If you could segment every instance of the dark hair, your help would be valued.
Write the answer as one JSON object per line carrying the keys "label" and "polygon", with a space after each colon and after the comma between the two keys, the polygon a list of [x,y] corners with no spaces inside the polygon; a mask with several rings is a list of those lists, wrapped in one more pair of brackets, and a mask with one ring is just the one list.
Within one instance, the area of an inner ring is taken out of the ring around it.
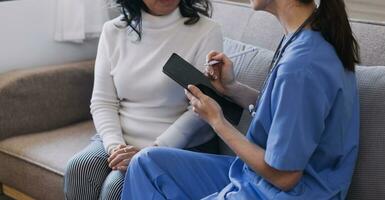
{"label": "dark hair", "polygon": [[[316,13],[314,21],[312,23],[312,30],[320,31],[324,38],[335,48],[336,52],[343,64],[345,68],[351,71],[355,71],[355,64],[360,62],[359,46],[352,32],[347,13],[345,8],[345,4],[343,0],[320,0],[320,3]],[[300,2],[305,4],[312,3],[314,0],[299,0]]]}
{"label": "dark hair", "polygon": [[[116,2],[119,6],[123,15],[122,21],[124,21],[126,25],[125,27],[129,26],[139,35],[139,39],[141,38],[142,28],[142,20],[141,11],[143,10],[149,13],[149,10],[143,1],[144,0],[116,0]],[[180,12],[182,16],[188,18],[184,24],[188,25],[192,25],[198,22],[200,18],[199,13],[208,17],[211,17],[212,13],[212,6],[209,0],[181,0],[179,4]]]}

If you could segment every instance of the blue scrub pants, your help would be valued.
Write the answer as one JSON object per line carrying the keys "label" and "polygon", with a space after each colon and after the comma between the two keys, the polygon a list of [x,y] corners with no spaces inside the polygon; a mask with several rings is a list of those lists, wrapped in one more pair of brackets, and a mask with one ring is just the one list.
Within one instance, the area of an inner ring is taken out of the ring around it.
{"label": "blue scrub pants", "polygon": [[124,186],[121,198],[123,200],[149,200],[168,199],[183,200],[192,199],[194,200],[203,198],[211,194],[221,191],[224,187],[230,183],[228,174],[230,166],[235,157],[219,155],[199,153],[171,148],[157,147],[150,147],[142,150],[134,156],[126,173]]}

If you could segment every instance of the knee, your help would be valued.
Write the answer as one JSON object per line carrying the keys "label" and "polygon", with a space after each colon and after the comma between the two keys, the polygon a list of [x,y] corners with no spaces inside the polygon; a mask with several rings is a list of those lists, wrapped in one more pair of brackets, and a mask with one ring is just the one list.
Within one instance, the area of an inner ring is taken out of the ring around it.
{"label": "knee", "polygon": [[81,163],[84,163],[84,159],[77,155],[75,155],[68,161],[65,170],[65,176],[70,176],[70,175],[80,171],[82,165],[84,165]]}
{"label": "knee", "polygon": [[168,148],[162,147],[148,147],[139,151],[132,159],[130,165],[133,164],[135,165],[140,164],[149,163],[153,162],[158,159],[164,157],[162,156],[167,155]]}
{"label": "knee", "polygon": [[65,175],[66,177],[70,176],[74,176],[88,174],[88,172],[92,170],[91,167],[94,166],[103,166],[103,163],[107,162],[107,160],[103,160],[98,158],[96,158],[93,156],[81,154],[77,154],[71,158],[67,163],[65,170]]}
{"label": "knee", "polygon": [[118,179],[110,180],[108,179],[104,182],[102,190],[100,195],[100,199],[102,200],[119,199],[122,191],[123,185],[123,177],[122,180]]}

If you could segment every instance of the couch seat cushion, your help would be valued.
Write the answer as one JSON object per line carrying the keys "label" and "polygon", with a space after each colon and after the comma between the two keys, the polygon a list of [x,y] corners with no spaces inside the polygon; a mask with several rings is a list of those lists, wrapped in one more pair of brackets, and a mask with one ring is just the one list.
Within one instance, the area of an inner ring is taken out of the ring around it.
{"label": "couch seat cushion", "polygon": [[88,121],[50,131],[13,137],[0,141],[0,152],[30,163],[36,165],[59,175],[63,175],[66,163],[74,154],[84,148],[89,142],[91,137],[96,132],[92,121]]}

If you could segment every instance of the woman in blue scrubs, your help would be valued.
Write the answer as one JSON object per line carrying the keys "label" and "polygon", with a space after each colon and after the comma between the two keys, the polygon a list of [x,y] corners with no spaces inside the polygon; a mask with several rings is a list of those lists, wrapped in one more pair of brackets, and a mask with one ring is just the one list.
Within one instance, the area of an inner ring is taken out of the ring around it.
{"label": "woman in blue scrubs", "polygon": [[313,0],[252,0],[252,5],[255,10],[264,10],[276,16],[285,30],[285,35],[277,50],[271,65],[271,71],[261,93],[235,80],[232,62],[223,53],[211,52],[208,56],[208,60],[216,60],[221,62],[207,68],[207,75],[218,90],[245,108],[251,107],[253,118],[246,137],[237,130],[225,119],[219,106],[214,100],[204,94],[196,87],[190,85],[186,94],[196,113],[210,124],[223,141],[236,153],[237,157],[197,153],[174,149],[153,147],[143,150],[134,157],[127,172],[121,199],[145,200],[158,199],[234,199],[238,200],[265,199],[345,199],[347,194],[357,157],[359,133],[359,105],[354,67],[359,61],[358,46],[353,36],[348,20],[343,0],[321,0],[318,8]]}

